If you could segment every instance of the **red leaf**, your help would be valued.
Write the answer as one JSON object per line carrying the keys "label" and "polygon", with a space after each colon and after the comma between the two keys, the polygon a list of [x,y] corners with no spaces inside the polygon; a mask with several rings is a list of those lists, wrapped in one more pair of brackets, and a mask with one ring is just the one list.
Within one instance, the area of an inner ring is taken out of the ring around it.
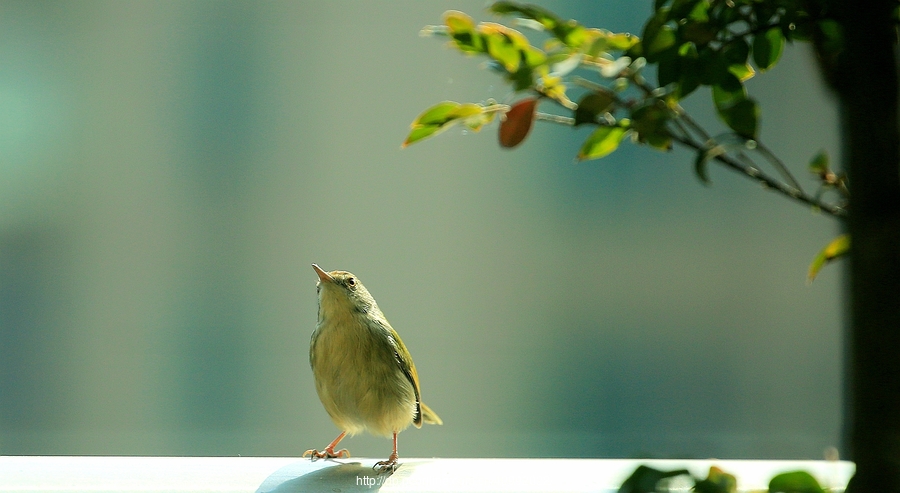
{"label": "red leaf", "polygon": [[514,104],[505,116],[505,120],[501,122],[499,130],[499,140],[502,147],[511,148],[517,146],[526,138],[532,127],[534,120],[536,110],[537,98],[526,98]]}

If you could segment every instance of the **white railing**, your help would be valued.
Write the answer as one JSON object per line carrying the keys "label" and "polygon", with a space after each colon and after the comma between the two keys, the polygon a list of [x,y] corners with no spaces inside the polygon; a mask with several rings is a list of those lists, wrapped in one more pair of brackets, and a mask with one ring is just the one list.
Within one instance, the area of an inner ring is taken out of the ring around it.
{"label": "white railing", "polygon": [[[809,472],[828,490],[842,492],[854,470],[854,464],[842,461],[659,460],[583,459],[401,459],[401,466],[391,475],[376,473],[371,467],[378,459],[311,460],[294,458],[237,457],[123,457],[1,456],[0,461],[0,492],[279,492],[465,492],[614,492],[639,464],[665,470],[688,469],[695,477],[705,477],[712,465],[738,477],[738,491],[766,491],[771,476],[783,472],[801,470]],[[691,485],[686,480],[684,487],[687,492]]]}

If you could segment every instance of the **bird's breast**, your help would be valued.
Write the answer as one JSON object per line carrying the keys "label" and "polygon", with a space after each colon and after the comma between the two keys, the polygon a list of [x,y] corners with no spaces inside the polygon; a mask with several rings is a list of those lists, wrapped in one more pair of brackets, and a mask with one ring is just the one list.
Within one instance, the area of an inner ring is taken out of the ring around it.
{"label": "bird's breast", "polygon": [[402,371],[396,359],[395,349],[389,334],[383,325],[368,319],[366,315],[349,311],[333,311],[323,310],[311,343],[310,358],[319,396],[328,412],[338,426],[352,433],[368,430],[375,434],[390,436],[392,432],[404,429],[411,423],[415,412],[415,391],[412,384]]}

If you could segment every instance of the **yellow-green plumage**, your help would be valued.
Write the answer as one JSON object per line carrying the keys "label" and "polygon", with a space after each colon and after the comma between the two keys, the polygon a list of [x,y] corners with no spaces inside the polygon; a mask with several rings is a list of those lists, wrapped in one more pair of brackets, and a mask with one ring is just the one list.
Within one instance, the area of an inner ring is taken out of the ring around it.
{"label": "yellow-green plumage", "polygon": [[[411,356],[395,330],[391,327],[371,295],[353,274],[343,271],[325,272],[314,264],[313,266],[320,278],[317,288],[319,305],[317,326],[312,335],[310,347],[310,361],[319,397],[332,420],[345,433],[351,435],[364,431],[377,435],[394,437],[395,447],[388,465],[393,468],[396,463],[396,434],[413,424],[418,428],[423,423],[442,424],[440,418],[421,402],[418,377]],[[333,447],[344,437],[344,433],[323,452],[309,451],[315,456],[334,456]]]}

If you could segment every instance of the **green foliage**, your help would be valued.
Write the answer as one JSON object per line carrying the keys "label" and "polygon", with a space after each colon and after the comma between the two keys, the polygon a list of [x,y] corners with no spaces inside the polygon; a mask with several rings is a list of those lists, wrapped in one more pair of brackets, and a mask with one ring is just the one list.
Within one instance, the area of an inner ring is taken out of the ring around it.
{"label": "green foliage", "polygon": [[597,159],[605,156],[616,150],[628,131],[628,127],[618,126],[601,126],[590,135],[585,141],[579,153],[577,159],[582,160]]}
{"label": "green foliage", "polygon": [[[450,45],[466,55],[487,57],[491,68],[499,71],[515,92],[531,92],[540,100],[553,101],[571,113],[573,125],[598,125],[628,130],[607,129],[599,133],[620,136],[631,135],[634,141],[663,151],[670,149],[680,123],[680,101],[701,87],[708,86],[717,114],[730,131],[745,139],[757,139],[761,112],[758,104],[747,92],[744,81],[777,65],[786,42],[821,36],[839,53],[842,39],[835,23],[818,11],[812,16],[801,0],[655,0],[653,12],[645,24],[640,36],[586,27],[571,19],[564,19],[543,7],[507,1],[495,2],[488,10],[498,16],[518,16],[512,23],[545,33],[548,39],[538,48],[525,34],[509,26],[493,22],[477,22],[465,13],[450,10],[443,15],[443,25],[426,27],[422,32],[449,37]],[[596,159],[616,150],[605,145],[612,141],[603,140],[602,152],[585,152],[594,147],[600,134],[589,135],[579,154],[579,159]],[[594,80],[576,105],[567,93],[583,79],[574,75],[576,70],[587,72]],[[415,127],[405,143],[409,145],[439,132],[433,127]],[[643,73],[647,65],[656,67],[657,86],[648,82]]]}
{"label": "green foliage", "polygon": [[736,493],[737,489],[737,480],[734,476],[725,472],[718,467],[712,466],[706,479],[697,481],[693,489],[698,493]]}
{"label": "green foliage", "polygon": [[[506,25],[494,22],[477,22],[464,12],[446,11],[442,25],[423,28],[423,34],[447,37],[450,46],[466,55],[487,58],[487,66],[498,72],[510,86],[515,99],[510,105],[443,102],[428,109],[415,120],[403,146],[419,142],[458,123],[477,131],[500,114],[500,144],[507,148],[518,146],[527,138],[536,119],[577,126],[597,127],[584,140],[577,155],[578,160],[600,159],[614,152],[626,138],[665,153],[679,143],[695,152],[694,171],[701,183],[709,184],[708,164],[714,162],[729,167],[788,197],[840,218],[845,216],[849,193],[845,176],[830,170],[826,155],[816,156],[809,167],[820,185],[815,195],[806,194],[786,166],[759,141],[761,107],[748,92],[745,81],[777,66],[787,42],[814,40],[825,72],[843,52],[843,33],[829,10],[830,2],[799,0],[654,0],[652,12],[639,36],[583,26],[573,19],[564,19],[543,7],[499,0],[487,9],[494,15],[514,18]],[[681,105],[683,99],[708,87],[713,106],[726,131],[712,137],[687,114]],[[536,44],[512,25],[538,32],[544,42]],[[822,265],[837,256],[819,256],[810,271],[811,279]],[[541,103],[554,104],[562,114],[547,114],[537,111]],[[837,192],[837,202],[823,202],[825,192]],[[771,174],[754,161],[754,157],[776,173]]]}
{"label": "green foliage", "polygon": [[438,133],[456,124],[462,124],[473,131],[477,131],[486,124],[493,120],[497,113],[508,111],[509,107],[505,105],[493,104],[484,105],[472,103],[463,104],[451,101],[444,101],[427,109],[415,119],[411,126],[410,134],[401,146],[404,147]]}
{"label": "green foliage", "polygon": [[665,479],[683,475],[690,476],[689,472],[685,469],[669,471],[664,471],[641,465],[623,482],[617,493],[649,493],[661,491],[661,487],[660,483]]}
{"label": "green foliage", "polygon": [[769,493],[824,493],[824,491],[816,479],[811,475],[804,471],[797,471],[779,474],[772,479],[769,484]]}
{"label": "green foliage", "polygon": [[[697,493],[736,493],[738,489],[737,478],[714,466],[710,467],[709,473],[705,479],[694,478],[686,469],[666,471],[640,465],[635,470],[620,486],[617,493],[663,493],[676,490],[683,491],[683,484],[676,485],[672,483],[673,478],[683,478],[693,483],[692,490]],[[769,483],[769,493],[825,493],[822,488],[814,477],[805,471],[793,471],[776,475]]]}
{"label": "green foliage", "polygon": [[815,279],[822,267],[826,264],[849,253],[850,247],[850,237],[846,233],[837,237],[818,253],[810,265],[808,271],[807,282],[810,283]]}

